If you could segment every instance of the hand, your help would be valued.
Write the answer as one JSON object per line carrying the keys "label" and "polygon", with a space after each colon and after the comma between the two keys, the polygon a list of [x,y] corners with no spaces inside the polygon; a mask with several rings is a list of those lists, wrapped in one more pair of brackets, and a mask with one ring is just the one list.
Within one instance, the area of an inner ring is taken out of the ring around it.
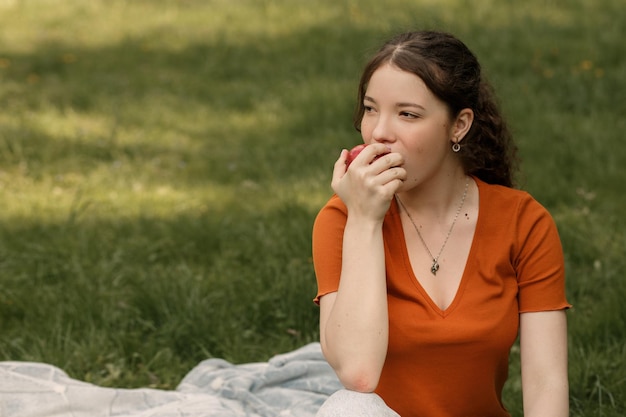
{"label": "hand", "polygon": [[348,154],[348,150],[343,150],[339,158],[334,165],[333,177],[331,185],[333,189],[346,205],[350,216],[359,216],[376,221],[382,221],[388,209],[392,199],[406,177],[406,171],[401,165],[405,162],[401,154],[390,151],[388,147],[379,143],[375,143],[366,147],[354,160],[346,171],[346,159]]}

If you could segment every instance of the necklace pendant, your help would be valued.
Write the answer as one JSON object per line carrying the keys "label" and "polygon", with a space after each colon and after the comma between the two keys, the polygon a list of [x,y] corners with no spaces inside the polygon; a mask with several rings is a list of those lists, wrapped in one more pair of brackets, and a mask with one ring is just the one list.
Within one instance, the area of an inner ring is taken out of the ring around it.
{"label": "necklace pendant", "polygon": [[437,275],[436,274],[439,269],[439,265],[437,261],[438,260],[433,260],[433,263],[430,270],[433,275]]}

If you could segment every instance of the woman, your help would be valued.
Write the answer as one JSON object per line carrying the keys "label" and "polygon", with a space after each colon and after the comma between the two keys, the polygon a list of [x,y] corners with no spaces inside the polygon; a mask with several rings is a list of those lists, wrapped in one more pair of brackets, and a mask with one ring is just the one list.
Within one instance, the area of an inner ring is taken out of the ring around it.
{"label": "woman", "polygon": [[568,416],[567,343],[565,310],[570,307],[565,298],[563,254],[557,230],[549,213],[528,194],[513,188],[516,149],[475,56],[461,41],[446,33],[424,31],[401,34],[384,45],[365,67],[360,83],[355,125],[367,146],[346,169],[347,151],[343,150],[333,169],[332,186],[335,194],[317,216],[313,233],[313,254],[318,286],[321,344],[325,356],[346,389],[336,394],[358,407],[365,393],[373,393],[403,417],[425,417],[510,416],[500,398],[507,377],[509,350],[520,334],[524,416]]}

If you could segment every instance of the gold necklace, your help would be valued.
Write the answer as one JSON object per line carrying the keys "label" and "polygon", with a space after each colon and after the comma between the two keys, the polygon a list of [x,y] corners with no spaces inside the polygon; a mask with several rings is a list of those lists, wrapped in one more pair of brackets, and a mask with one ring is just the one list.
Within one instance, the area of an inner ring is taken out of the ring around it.
{"label": "gold necklace", "polygon": [[409,219],[416,231],[422,243],[429,255],[432,259],[432,265],[429,271],[435,276],[440,267],[438,260],[442,253],[445,247],[454,227],[457,220],[460,212],[464,204],[467,194],[469,183],[469,178],[467,178],[463,195],[459,206],[456,212],[451,226],[441,247],[437,256],[433,256],[421,234],[416,224],[408,211],[398,196],[396,194],[396,198],[399,204],[406,213]]}

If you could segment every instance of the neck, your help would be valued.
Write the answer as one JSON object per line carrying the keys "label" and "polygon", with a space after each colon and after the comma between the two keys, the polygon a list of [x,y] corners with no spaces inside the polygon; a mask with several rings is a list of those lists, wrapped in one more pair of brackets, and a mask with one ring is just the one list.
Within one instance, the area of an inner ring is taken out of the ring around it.
{"label": "neck", "polygon": [[464,172],[460,171],[452,175],[427,181],[408,191],[396,194],[402,203],[410,212],[423,217],[438,217],[445,216],[450,212],[456,210],[467,183],[470,179],[466,176]]}

